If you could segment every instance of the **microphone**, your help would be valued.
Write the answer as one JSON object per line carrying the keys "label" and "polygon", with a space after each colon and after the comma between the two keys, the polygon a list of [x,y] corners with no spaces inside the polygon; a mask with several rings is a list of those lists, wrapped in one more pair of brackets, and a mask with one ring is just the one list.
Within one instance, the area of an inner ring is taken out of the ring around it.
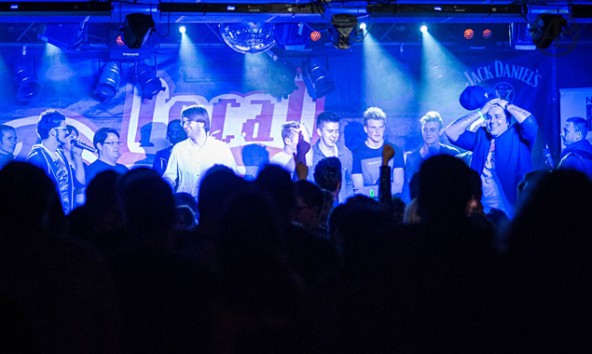
{"label": "microphone", "polygon": [[84,149],[94,153],[98,152],[97,151],[94,147],[87,144],[80,140],[72,140],[73,145],[82,149]]}
{"label": "microphone", "polygon": [[547,143],[543,149],[546,164],[552,169],[554,169],[555,168],[553,158],[551,154],[549,148]]}

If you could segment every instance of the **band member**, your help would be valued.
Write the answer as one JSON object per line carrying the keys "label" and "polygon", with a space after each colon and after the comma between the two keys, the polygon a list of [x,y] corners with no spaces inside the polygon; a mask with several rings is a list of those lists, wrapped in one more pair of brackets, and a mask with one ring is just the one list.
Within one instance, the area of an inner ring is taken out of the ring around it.
{"label": "band member", "polygon": [[[356,192],[367,195],[371,197],[378,197],[378,188],[380,177],[380,167],[382,163],[382,149],[385,144],[384,136],[386,121],[386,115],[384,111],[377,107],[370,107],[364,113],[364,130],[367,136],[366,140],[352,152],[353,156],[352,178]],[[392,144],[388,144],[394,148],[395,153],[394,158],[389,163],[392,169],[391,190],[391,194],[397,194],[402,192],[404,180],[404,160],[402,148]]]}
{"label": "band member", "polygon": [[588,131],[587,120],[581,117],[571,117],[566,120],[561,137],[565,147],[561,154],[559,163],[557,167],[559,169],[574,169],[582,172],[592,179],[592,145],[586,138]]}
{"label": "band member", "polygon": [[75,188],[84,186],[85,182],[85,171],[82,158],[82,149],[74,146],[72,150],[73,161],[73,165],[69,164],[62,147],[67,143],[69,134],[66,122],[66,117],[60,112],[54,109],[50,109],[41,113],[37,126],[37,133],[42,142],[34,145],[27,157],[27,161],[43,169],[55,184],[62,203],[64,213],[67,214],[74,208],[75,202]]}
{"label": "band member", "polygon": [[176,192],[183,192],[190,193],[194,198],[198,197],[200,180],[208,169],[217,164],[225,165],[236,171],[236,163],[229,147],[224,143],[217,140],[209,134],[210,130],[210,117],[205,107],[201,105],[196,105],[185,108],[182,112],[181,125],[187,134],[187,139],[176,144],[173,148],[169,160],[168,165],[162,177],[169,182]]}
{"label": "band member", "polygon": [[178,143],[186,139],[187,139],[187,135],[180,123],[182,122],[178,119],[170,121],[167,127],[167,139],[171,144],[171,145],[157,152],[154,159],[153,168],[158,174],[162,176],[166,169],[170,155],[174,146]]}
{"label": "band member", "polygon": [[352,167],[352,153],[344,146],[338,143],[340,132],[340,124],[341,120],[339,116],[330,112],[324,112],[317,115],[316,126],[317,132],[319,139],[316,144],[312,146],[313,164],[309,172],[311,175],[314,173],[316,165],[322,160],[329,157],[335,157],[339,159],[341,167],[341,188],[338,197],[338,202],[344,202],[349,197],[353,195],[353,182],[351,177]]}
{"label": "band member", "polygon": [[117,161],[121,155],[120,149],[121,145],[119,133],[115,129],[109,128],[100,128],[95,134],[93,138],[93,144],[98,153],[98,159],[89,165],[86,171],[87,185],[89,184],[96,175],[105,170],[114,170],[120,174],[124,174],[129,170],[126,166],[117,162]]}
{"label": "band member", "polygon": [[[470,113],[453,121],[445,128],[445,132],[452,143],[464,149],[473,151],[470,167],[477,171],[481,175],[483,193],[482,202],[485,212],[489,212],[492,208],[502,210],[509,218],[513,217],[517,199],[517,186],[527,172],[532,171],[531,160],[531,151],[537,135],[538,127],[536,119],[528,111],[502,99],[496,98],[489,101],[479,110]],[[484,121],[484,126],[473,132],[467,129],[480,118]],[[516,120],[517,124],[511,124],[512,117]]]}
{"label": "band member", "polygon": [[16,131],[13,127],[6,125],[0,125],[0,169],[10,162],[14,160],[14,152],[16,148],[17,142],[17,136]]}

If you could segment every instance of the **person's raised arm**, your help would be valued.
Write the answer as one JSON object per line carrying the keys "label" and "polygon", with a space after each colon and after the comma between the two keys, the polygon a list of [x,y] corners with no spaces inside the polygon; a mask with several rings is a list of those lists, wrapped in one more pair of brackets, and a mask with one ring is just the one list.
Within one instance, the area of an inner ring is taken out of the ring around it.
{"label": "person's raised arm", "polygon": [[445,129],[445,133],[451,142],[456,142],[462,133],[468,128],[476,121],[482,118],[488,111],[491,106],[490,100],[481,110],[474,111],[451,122]]}
{"label": "person's raised arm", "polygon": [[523,122],[527,117],[531,115],[532,114],[528,111],[505,100],[500,99],[498,103],[499,105],[511,115],[512,115],[519,124]]}
{"label": "person's raised arm", "polygon": [[71,149],[72,158],[74,163],[75,177],[78,183],[82,185],[86,185],[85,168],[82,157],[82,150],[80,147],[73,145]]}
{"label": "person's raised arm", "polygon": [[293,155],[295,166],[293,180],[299,180],[306,179],[308,172],[307,159],[307,155],[311,149],[310,139],[306,137],[307,133],[305,133],[301,130],[299,133],[299,138],[296,149],[297,151]]}
{"label": "person's raised arm", "polygon": [[382,164],[380,168],[379,196],[379,201],[385,205],[392,205],[391,179],[391,170],[388,164],[390,160],[394,157],[395,153],[394,148],[388,144],[384,144],[382,151]]}

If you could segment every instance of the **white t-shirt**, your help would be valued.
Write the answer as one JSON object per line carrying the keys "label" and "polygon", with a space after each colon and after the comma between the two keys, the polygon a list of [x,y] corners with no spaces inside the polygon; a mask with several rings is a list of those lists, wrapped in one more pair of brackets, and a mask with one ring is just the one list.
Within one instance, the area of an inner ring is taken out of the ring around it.
{"label": "white t-shirt", "polygon": [[293,156],[289,154],[284,151],[281,151],[277,153],[270,159],[270,164],[273,164],[278,165],[283,167],[287,170],[292,174],[294,171],[295,165],[293,162]]}
{"label": "white t-shirt", "polygon": [[176,192],[187,192],[197,198],[199,190],[199,184],[206,171],[217,164],[229,167],[236,172],[236,163],[233,155],[230,149],[226,144],[209,136],[203,146],[199,146],[190,139],[187,139],[175,145],[172,150],[167,167],[162,177],[174,187],[176,186]]}

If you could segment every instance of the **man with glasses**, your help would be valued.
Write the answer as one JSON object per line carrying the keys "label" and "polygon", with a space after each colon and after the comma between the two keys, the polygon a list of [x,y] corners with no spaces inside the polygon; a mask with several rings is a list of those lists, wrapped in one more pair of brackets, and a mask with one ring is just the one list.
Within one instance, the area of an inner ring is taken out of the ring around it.
{"label": "man with glasses", "polygon": [[218,164],[227,166],[236,171],[236,163],[233,155],[229,147],[224,143],[216,139],[209,134],[210,130],[210,120],[209,115],[205,107],[201,105],[195,105],[184,108],[181,115],[181,124],[187,135],[187,139],[176,144],[172,150],[167,167],[163,175],[164,179],[169,182],[176,192],[185,192],[190,194],[196,199],[198,195],[200,180],[208,169]]}
{"label": "man with glasses", "polygon": [[67,128],[66,117],[61,113],[54,109],[49,109],[41,113],[37,126],[37,132],[41,142],[33,146],[27,157],[27,161],[43,169],[48,176],[53,180],[61,200],[64,213],[67,214],[74,208],[74,192],[76,187],[83,186],[85,181],[85,174],[83,162],[81,154],[83,150],[76,148],[73,152],[73,161],[74,169],[67,159],[62,148],[67,141],[69,133]]}
{"label": "man with glasses", "polygon": [[[378,197],[378,186],[380,178],[380,168],[382,164],[382,150],[385,143],[384,136],[386,120],[386,115],[383,110],[377,107],[370,107],[363,113],[364,121],[364,130],[367,136],[366,140],[352,152],[353,157],[352,176],[354,187],[354,192],[372,197]],[[388,163],[392,170],[391,187],[392,194],[397,194],[402,192],[404,177],[404,161],[403,152],[400,147],[393,144],[388,144],[393,147],[395,153],[393,158]]]}
{"label": "man with glasses", "polygon": [[120,174],[124,174],[129,170],[125,165],[117,163],[117,161],[121,155],[120,148],[121,145],[119,133],[115,129],[109,128],[100,128],[95,134],[93,138],[93,144],[98,153],[98,159],[89,165],[86,170],[87,184],[88,185],[96,175],[103,171],[109,170],[113,170]]}

